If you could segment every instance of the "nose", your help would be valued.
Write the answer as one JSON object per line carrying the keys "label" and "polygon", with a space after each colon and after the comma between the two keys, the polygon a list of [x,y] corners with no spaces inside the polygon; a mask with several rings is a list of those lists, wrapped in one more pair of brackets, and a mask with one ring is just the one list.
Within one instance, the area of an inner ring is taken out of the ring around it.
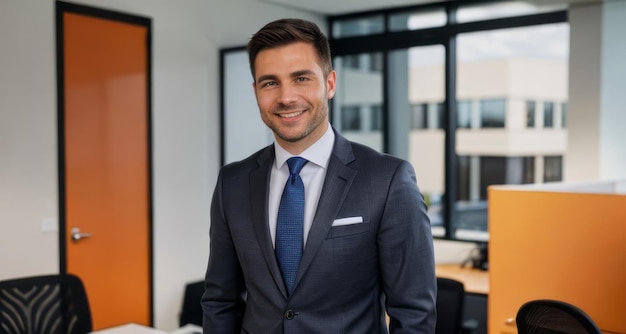
{"label": "nose", "polygon": [[281,104],[288,105],[293,103],[298,100],[297,99],[297,94],[295,88],[288,85],[282,85],[280,89],[279,97],[279,101]]}

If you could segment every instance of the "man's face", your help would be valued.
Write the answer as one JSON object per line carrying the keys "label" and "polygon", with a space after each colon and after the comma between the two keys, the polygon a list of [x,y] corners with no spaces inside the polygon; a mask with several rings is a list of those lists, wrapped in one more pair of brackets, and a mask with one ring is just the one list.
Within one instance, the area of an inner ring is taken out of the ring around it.
{"label": "man's face", "polygon": [[255,62],[255,76],[254,89],[262,120],[274,133],[277,142],[292,154],[299,154],[323,135],[328,128],[328,99],[333,97],[335,90],[336,75],[333,70],[326,78],[317,61],[317,56],[313,46],[302,41],[284,46],[264,50],[258,53]]}

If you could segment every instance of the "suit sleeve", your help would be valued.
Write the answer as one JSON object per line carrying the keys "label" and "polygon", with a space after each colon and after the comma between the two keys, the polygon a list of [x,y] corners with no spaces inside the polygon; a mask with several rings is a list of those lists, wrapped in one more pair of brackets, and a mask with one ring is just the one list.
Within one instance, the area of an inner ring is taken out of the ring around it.
{"label": "suit sleeve", "polygon": [[382,272],[383,286],[386,298],[386,307],[390,320],[390,327],[391,333],[435,333],[436,315],[436,281],[432,235],[426,207],[423,197],[417,185],[414,170],[408,162],[404,161],[398,166],[391,183],[378,235],[379,259]]}
{"label": "suit sleeve", "polygon": [[205,279],[205,291],[202,297],[201,303],[203,311],[203,330],[204,334],[235,333],[241,332],[241,324],[243,315],[245,286],[243,276],[225,216],[222,200],[222,190],[223,182],[221,172],[213,196],[211,207],[210,243],[210,254]]}

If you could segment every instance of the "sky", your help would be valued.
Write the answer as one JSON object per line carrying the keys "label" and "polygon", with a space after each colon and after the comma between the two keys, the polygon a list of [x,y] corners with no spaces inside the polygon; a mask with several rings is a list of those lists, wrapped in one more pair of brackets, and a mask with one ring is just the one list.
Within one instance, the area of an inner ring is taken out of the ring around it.
{"label": "sky", "polygon": [[[495,30],[472,33],[460,34],[457,40],[458,62],[476,61],[490,59],[517,58],[534,58],[568,60],[569,48],[569,25],[565,23],[559,23],[527,27]],[[530,14],[559,9],[551,6],[531,4],[517,1],[513,1],[468,7],[461,7],[456,15],[459,23],[479,20]],[[442,45],[413,48],[410,51],[410,66],[418,66],[443,64],[444,58],[444,49]],[[436,12],[418,13],[409,19],[409,29],[418,29],[428,27],[440,26],[445,24],[445,14],[441,11]]]}

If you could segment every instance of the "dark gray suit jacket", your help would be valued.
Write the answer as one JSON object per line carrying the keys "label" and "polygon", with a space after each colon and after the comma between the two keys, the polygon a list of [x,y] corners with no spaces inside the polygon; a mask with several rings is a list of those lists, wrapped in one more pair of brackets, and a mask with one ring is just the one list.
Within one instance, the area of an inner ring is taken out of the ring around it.
{"label": "dark gray suit jacket", "polygon": [[[218,178],[211,207],[210,254],[206,277],[206,290],[202,299],[204,318],[204,333],[251,333],[256,334],[291,333],[352,333],[356,334],[387,333],[385,310],[390,317],[390,326],[393,333],[434,333],[436,318],[435,304],[436,284],[432,238],[425,204],[418,188],[413,169],[409,163],[348,141],[337,133],[318,206],[303,254],[293,293],[288,296],[276,258],[268,226],[268,192],[271,166],[274,160],[274,147],[270,145],[242,161],[223,167]],[[363,217],[363,223],[332,227],[334,220],[348,217]]]}

